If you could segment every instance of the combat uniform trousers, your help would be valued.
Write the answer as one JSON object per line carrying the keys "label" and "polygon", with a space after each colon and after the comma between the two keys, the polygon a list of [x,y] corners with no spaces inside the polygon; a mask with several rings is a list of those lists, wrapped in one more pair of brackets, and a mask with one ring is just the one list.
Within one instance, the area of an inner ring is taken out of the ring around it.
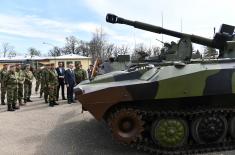
{"label": "combat uniform trousers", "polygon": [[49,101],[50,105],[52,105],[53,106],[57,98],[57,84],[53,84],[49,86]]}
{"label": "combat uniform trousers", "polygon": [[33,83],[29,81],[25,81],[24,84],[24,100],[25,102],[30,100],[31,94],[32,84]]}
{"label": "combat uniform trousers", "polygon": [[35,92],[37,93],[39,89],[40,83],[41,85],[41,80],[37,79],[36,82]]}
{"label": "combat uniform trousers", "polygon": [[7,100],[8,108],[9,106],[14,108],[15,109],[14,107],[16,106],[17,98],[17,85],[16,84],[12,85],[14,84],[10,85],[12,84],[8,85],[7,86]]}
{"label": "combat uniform trousers", "polygon": [[24,105],[22,104],[23,94],[23,83],[18,83],[18,99],[19,105]]}
{"label": "combat uniform trousers", "polygon": [[47,85],[45,84],[44,83],[43,90],[45,103],[48,103],[49,90]]}
{"label": "combat uniform trousers", "polygon": [[3,83],[1,83],[1,104],[3,104],[4,106],[5,102],[5,98],[7,90],[6,85]]}

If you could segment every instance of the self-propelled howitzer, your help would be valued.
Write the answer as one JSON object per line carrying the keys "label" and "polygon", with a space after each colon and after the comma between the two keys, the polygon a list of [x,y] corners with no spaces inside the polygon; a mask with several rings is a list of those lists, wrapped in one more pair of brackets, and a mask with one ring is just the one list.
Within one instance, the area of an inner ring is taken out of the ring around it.
{"label": "self-propelled howitzer", "polygon": [[[113,136],[118,142],[136,147],[156,154],[171,155],[197,154],[207,152],[235,149],[235,83],[234,34],[234,27],[223,24],[219,32],[215,34],[214,38],[210,39],[198,36],[186,34],[139,22],[130,21],[116,16],[108,14],[106,19],[108,22],[125,24],[156,33],[160,33],[180,38],[179,44],[171,43],[171,52],[175,50],[177,61],[165,61],[158,63],[151,69],[134,70],[113,72],[95,77],[92,81],[85,81],[75,87],[75,91],[84,110],[88,111],[98,120],[102,120],[106,121],[111,130]],[[220,58],[211,60],[190,60],[192,49],[192,42],[216,48],[220,50]]]}

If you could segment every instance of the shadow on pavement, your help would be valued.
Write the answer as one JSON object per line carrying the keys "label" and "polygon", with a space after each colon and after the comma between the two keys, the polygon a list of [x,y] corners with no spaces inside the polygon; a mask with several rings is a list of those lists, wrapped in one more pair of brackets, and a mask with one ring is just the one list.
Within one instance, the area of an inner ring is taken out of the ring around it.
{"label": "shadow on pavement", "polygon": [[[100,123],[93,119],[83,120],[66,123],[58,126],[49,133],[46,138],[43,139],[40,146],[38,146],[35,154],[48,154],[52,155],[54,154],[58,155],[62,154],[91,155],[95,154],[110,155],[117,155],[121,154],[123,155],[136,154],[140,155],[142,153],[132,149],[118,144],[113,141],[111,135],[104,124]],[[75,114],[73,112],[70,114],[66,114],[66,117],[71,117]],[[62,121],[68,120],[68,118],[63,118],[59,120]],[[74,117],[82,117],[81,115]]]}

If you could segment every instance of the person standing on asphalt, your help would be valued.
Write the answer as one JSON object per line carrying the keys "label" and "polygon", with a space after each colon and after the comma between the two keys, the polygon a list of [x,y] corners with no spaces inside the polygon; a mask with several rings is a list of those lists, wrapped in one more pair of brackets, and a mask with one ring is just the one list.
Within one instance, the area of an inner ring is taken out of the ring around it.
{"label": "person standing on asphalt", "polygon": [[32,102],[30,98],[31,96],[32,87],[33,75],[32,71],[30,71],[30,65],[27,65],[25,69],[24,75],[25,74],[24,89],[24,103],[31,102]]}
{"label": "person standing on asphalt", "polygon": [[8,71],[7,72],[8,64],[4,64],[3,67],[4,68],[0,71],[0,75],[1,87],[1,105],[6,105],[5,101],[6,91],[7,93],[6,82],[6,78]]}
{"label": "person standing on asphalt", "polygon": [[36,82],[35,92],[37,95],[41,82],[41,78],[40,74],[41,70],[42,69],[38,68],[33,72],[34,78],[35,76]]}
{"label": "person standing on asphalt", "polygon": [[51,67],[50,68],[50,64],[46,64],[44,69],[42,69],[41,77],[42,75],[41,80],[42,78],[41,84],[41,91],[39,92],[44,93],[44,97],[45,103],[48,103],[48,98],[49,94],[47,82],[46,83],[48,73]]}
{"label": "person standing on asphalt", "polygon": [[58,77],[57,72],[56,72],[54,63],[51,64],[51,69],[47,72],[46,79],[46,83],[48,87],[49,91],[49,106],[52,107],[55,105],[59,105],[60,104],[56,103],[57,92],[58,82]]}
{"label": "person standing on asphalt", "polygon": [[7,74],[6,79],[7,95],[7,101],[8,109],[6,110],[11,111],[13,111],[18,109],[20,108],[16,106],[17,98],[17,85],[18,85],[17,81],[17,77],[15,73],[15,65],[11,65],[10,68],[9,72]]}
{"label": "person standing on asphalt", "polygon": [[17,90],[18,94],[17,95],[19,96],[17,96],[19,104],[19,106],[23,106],[24,104],[22,103],[23,95],[23,87],[25,79],[25,77],[24,73],[21,68],[21,66],[22,65],[18,64],[16,66],[16,73],[18,85],[18,89]]}
{"label": "person standing on asphalt", "polygon": [[74,103],[73,94],[73,89],[76,84],[74,71],[73,70],[73,64],[71,64],[73,63],[69,64],[69,68],[66,70],[65,75],[65,83],[67,87],[67,96],[68,104]]}
{"label": "person standing on asphalt", "polygon": [[59,98],[59,94],[60,88],[61,86],[61,90],[62,100],[66,100],[64,93],[64,87],[65,83],[64,82],[65,70],[63,65],[64,64],[60,62],[59,65],[60,66],[56,68],[56,69],[58,76],[58,82],[59,84],[57,88],[57,102]]}

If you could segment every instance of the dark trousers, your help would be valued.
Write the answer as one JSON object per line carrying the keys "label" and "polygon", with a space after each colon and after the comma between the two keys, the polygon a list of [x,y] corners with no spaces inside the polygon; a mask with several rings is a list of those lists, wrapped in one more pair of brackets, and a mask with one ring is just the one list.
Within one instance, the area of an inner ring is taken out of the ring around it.
{"label": "dark trousers", "polygon": [[57,99],[59,99],[59,94],[60,88],[61,86],[61,91],[62,99],[66,98],[65,97],[64,92],[64,84],[65,86],[64,82],[59,82],[59,84],[57,88]]}
{"label": "dark trousers", "polygon": [[74,102],[73,95],[73,90],[74,86],[71,86],[67,87],[67,97],[68,103]]}

